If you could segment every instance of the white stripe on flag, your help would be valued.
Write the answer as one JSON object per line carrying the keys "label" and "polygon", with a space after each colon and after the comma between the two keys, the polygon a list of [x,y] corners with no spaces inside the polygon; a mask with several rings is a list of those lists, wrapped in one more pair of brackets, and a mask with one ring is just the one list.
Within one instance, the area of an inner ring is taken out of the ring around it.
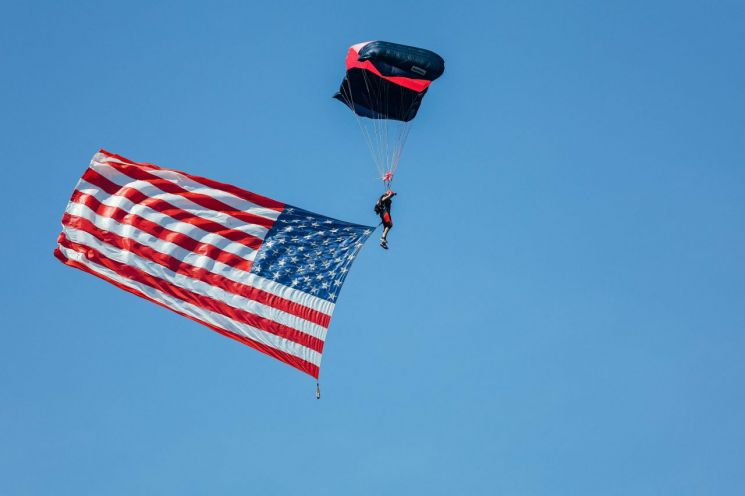
{"label": "white stripe on flag", "polygon": [[[265,227],[255,224],[248,224],[240,220],[216,210],[205,208],[180,195],[166,192],[147,181],[134,179],[105,164],[104,166],[97,166],[94,170],[118,186],[136,189],[146,196],[163,200],[176,207],[198,216],[218,223],[229,228],[249,233],[258,237],[263,237],[267,231]],[[255,207],[248,209],[236,209],[274,221],[278,216],[280,212],[260,207]],[[206,188],[200,193],[224,202],[220,190]]]}
{"label": "white stripe on flag", "polygon": [[151,260],[102,242],[87,232],[65,226],[64,231],[68,239],[76,243],[90,247],[100,252],[109,259],[121,264],[135,267],[150,275],[160,279],[171,285],[183,288],[194,293],[212,298],[239,310],[250,309],[250,313],[266,318],[322,340],[326,337],[326,328],[285,312],[224,290],[218,287],[175,272]]}
{"label": "white stripe on flag", "polygon": [[172,243],[154,237],[128,224],[123,224],[111,218],[97,215],[86,206],[77,203],[73,203],[68,206],[67,213],[88,219],[99,229],[111,232],[121,237],[129,238],[156,251],[176,258],[196,267],[201,268],[236,282],[254,287],[261,290],[328,315],[333,313],[335,305],[328,301],[259,276],[222,263],[203,255],[192,252]]}
{"label": "white stripe on flag", "polygon": [[205,269],[224,276],[223,272],[237,271],[244,277],[248,276],[248,272],[226,265],[207,256],[190,251],[175,244],[155,237],[129,224],[123,224],[114,219],[108,217],[95,215],[87,206],[73,202],[68,208],[67,212],[75,216],[89,220],[99,229],[103,231],[108,231],[122,237],[128,238],[161,253],[174,257],[196,267]]}
{"label": "white stripe on flag", "polygon": [[[281,212],[258,205],[223,190],[211,188],[195,181],[177,171],[162,169],[145,169],[148,173],[169,181],[188,191],[207,195],[229,205],[237,210],[249,212],[275,221]],[[129,163],[123,162],[101,154],[97,154],[91,164],[92,168],[103,175],[104,168],[112,169],[106,162],[113,162],[128,165],[134,165]],[[130,182],[134,179],[128,178]]]}
{"label": "white stripe on flag", "polygon": [[164,293],[149,286],[120,276],[114,272],[89,260],[80,252],[60,246],[58,248],[64,256],[79,263],[100,274],[124,286],[132,288],[145,295],[169,307],[209,324],[260,343],[299,358],[320,367],[321,354],[313,350],[292,341],[273,334],[233,320],[219,313],[206,310]]}
{"label": "white stripe on flag", "polygon": [[[192,224],[180,221],[140,204],[134,204],[126,198],[116,195],[111,195],[81,180],[77,190],[94,197],[106,206],[119,208],[129,213],[141,217],[169,230],[183,234],[201,243],[206,243],[250,261],[255,258],[256,250],[211,232],[207,232]],[[85,205],[74,202],[66,209],[69,213],[89,219],[96,217],[110,219],[109,217],[98,214]]]}

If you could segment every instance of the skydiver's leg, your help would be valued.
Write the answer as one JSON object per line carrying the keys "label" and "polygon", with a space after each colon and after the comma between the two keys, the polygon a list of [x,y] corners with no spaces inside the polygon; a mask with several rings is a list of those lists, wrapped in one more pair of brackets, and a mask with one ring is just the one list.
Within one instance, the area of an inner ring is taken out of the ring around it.
{"label": "skydiver's leg", "polygon": [[390,230],[393,226],[392,219],[389,212],[385,212],[383,216],[383,223],[384,227],[383,238],[387,240],[387,235]]}
{"label": "skydiver's leg", "polygon": [[388,248],[387,243],[387,236],[390,230],[393,226],[390,214],[385,213],[383,220],[384,230],[381,239],[381,246],[386,249]]}

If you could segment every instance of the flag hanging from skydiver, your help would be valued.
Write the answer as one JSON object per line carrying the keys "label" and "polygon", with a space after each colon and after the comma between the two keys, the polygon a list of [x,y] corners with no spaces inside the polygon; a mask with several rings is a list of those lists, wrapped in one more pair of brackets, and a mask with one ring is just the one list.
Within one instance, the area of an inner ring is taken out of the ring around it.
{"label": "flag hanging from skydiver", "polygon": [[138,163],[103,150],[96,153],[75,189],[65,211],[55,256],[67,265],[83,270],[273,357],[317,378],[327,332],[335,303],[351,265],[374,228],[329,218],[220,182],[145,163]]}

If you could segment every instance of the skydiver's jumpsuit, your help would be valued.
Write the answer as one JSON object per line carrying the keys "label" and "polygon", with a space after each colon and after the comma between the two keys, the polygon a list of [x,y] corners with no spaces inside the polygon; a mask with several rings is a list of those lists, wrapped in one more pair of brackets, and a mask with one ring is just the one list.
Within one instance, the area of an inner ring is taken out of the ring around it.
{"label": "skydiver's jumpsuit", "polygon": [[392,219],[390,214],[392,205],[392,197],[388,196],[388,197],[384,194],[379,198],[378,203],[380,207],[380,217],[384,227],[390,230],[393,226]]}

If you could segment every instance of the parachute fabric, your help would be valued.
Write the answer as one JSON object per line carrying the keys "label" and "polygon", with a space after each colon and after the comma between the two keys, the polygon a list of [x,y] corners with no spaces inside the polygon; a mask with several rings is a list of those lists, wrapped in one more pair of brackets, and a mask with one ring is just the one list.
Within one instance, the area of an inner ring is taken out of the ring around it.
{"label": "parachute fabric", "polygon": [[444,60],[434,52],[420,48],[380,41],[373,41],[353,45],[348,51],[346,61],[346,74],[338,92],[334,97],[349,107],[355,116],[378,170],[379,176],[388,188],[396,171],[413,120],[432,81],[440,77],[444,71]]}

